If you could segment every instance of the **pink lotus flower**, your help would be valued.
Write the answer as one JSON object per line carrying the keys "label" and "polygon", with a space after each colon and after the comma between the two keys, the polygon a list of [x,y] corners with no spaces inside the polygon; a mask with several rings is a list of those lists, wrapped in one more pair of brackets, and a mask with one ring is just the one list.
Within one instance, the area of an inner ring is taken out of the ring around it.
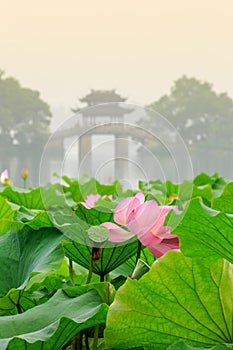
{"label": "pink lotus flower", "polygon": [[13,184],[13,183],[9,178],[8,171],[6,168],[1,174],[1,175],[0,179],[2,184],[4,185],[8,185],[12,186]]}
{"label": "pink lotus flower", "polygon": [[4,184],[5,184],[5,181],[8,180],[9,176],[8,175],[8,171],[6,168],[1,174],[1,183]]}
{"label": "pink lotus flower", "polygon": [[90,209],[94,207],[95,206],[95,202],[99,200],[97,199],[100,199],[100,195],[98,194],[92,194],[88,195],[85,201],[86,202],[82,202],[80,203],[88,209]]}
{"label": "pink lotus flower", "polygon": [[115,224],[110,222],[106,222],[101,225],[109,229],[110,235],[109,240],[113,242],[122,242],[129,239],[134,236],[137,235],[141,243],[145,246],[157,257],[161,256],[171,249],[179,249],[179,241],[177,236],[170,233],[170,226],[164,226],[164,222],[167,215],[171,210],[178,210],[177,206],[159,206],[156,201],[150,200],[145,202],[144,194],[139,192],[135,197],[129,197],[123,200],[116,208],[114,214],[114,221],[118,224],[123,226],[127,229],[122,228]]}
{"label": "pink lotus flower", "polygon": [[106,196],[108,195],[104,195],[102,198],[99,194],[92,194],[88,195],[85,201],[86,202],[82,202],[80,203],[88,209],[90,209],[94,207],[96,202],[101,198],[102,199],[103,199],[107,198],[112,199],[112,195]]}

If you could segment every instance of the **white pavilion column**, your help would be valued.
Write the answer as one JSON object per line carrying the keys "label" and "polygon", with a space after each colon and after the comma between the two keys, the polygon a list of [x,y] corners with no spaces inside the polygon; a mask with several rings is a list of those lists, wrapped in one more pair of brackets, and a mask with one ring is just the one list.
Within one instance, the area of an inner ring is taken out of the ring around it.
{"label": "white pavilion column", "polygon": [[128,152],[129,154],[128,145],[128,137],[126,136],[115,135],[115,179],[127,179],[128,177]]}
{"label": "white pavilion column", "polygon": [[92,141],[91,137],[93,137],[89,134],[85,135],[82,135],[79,139],[79,175],[83,175],[86,174],[90,176],[92,176]]}

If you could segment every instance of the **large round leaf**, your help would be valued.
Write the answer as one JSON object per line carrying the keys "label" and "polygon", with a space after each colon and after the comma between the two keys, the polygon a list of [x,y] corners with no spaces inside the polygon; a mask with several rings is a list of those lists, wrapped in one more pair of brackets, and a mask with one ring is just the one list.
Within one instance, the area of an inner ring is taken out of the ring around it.
{"label": "large round leaf", "polygon": [[227,213],[229,213],[233,214],[233,182],[227,184],[223,191],[223,193],[219,197],[214,199],[213,204],[214,209]]}
{"label": "large round leaf", "polygon": [[7,203],[6,199],[0,196],[0,209],[1,207],[0,216],[0,234],[2,234],[8,231],[10,228],[12,224],[12,221],[16,215],[16,211],[12,209],[10,205]]}
{"label": "large round leaf", "polygon": [[43,209],[44,209],[43,200],[42,202],[41,193],[41,189],[39,188],[34,189],[30,190],[23,189],[7,186],[0,195],[6,197],[9,201],[14,203],[20,206],[25,206],[26,208]]}
{"label": "large round leaf", "polygon": [[0,237],[0,296],[4,296],[11,288],[16,288],[24,286],[31,272],[35,271],[40,272],[48,271],[57,269],[61,265],[64,255],[60,244],[62,237],[61,233],[56,229],[48,228],[35,231],[26,226],[21,232],[9,232],[1,236]]}
{"label": "large round leaf", "polygon": [[79,205],[76,211],[76,215],[82,220],[90,225],[94,226],[95,225],[99,225],[104,222],[114,222],[113,217],[113,213],[111,210],[103,208],[104,207],[99,207],[88,209],[83,206],[84,205]]}
{"label": "large round leaf", "polygon": [[173,232],[179,236],[181,243],[181,250],[186,256],[204,258],[208,257],[209,262],[215,259],[224,258],[233,263],[233,216],[213,210],[201,203],[197,200],[193,200],[189,206],[181,221],[180,222],[182,214],[176,214],[174,211],[169,219],[169,225],[176,227],[176,228]]}
{"label": "large round leaf", "polygon": [[0,317],[0,350],[10,350],[59,350],[74,336],[80,331],[92,326],[105,323],[106,315],[108,309],[107,305],[102,303],[102,300],[96,291],[92,290],[75,298],[70,298],[60,290],[48,301],[44,304],[35,307],[21,314],[10,316]]}
{"label": "large round leaf", "polygon": [[168,347],[167,350],[230,350],[228,349],[233,348],[233,346],[221,345],[215,346],[210,348],[196,347],[191,346],[184,343],[185,342],[180,342],[175,344],[174,344]]}
{"label": "large round leaf", "polygon": [[208,348],[215,345],[233,342],[233,327],[232,320],[233,312],[232,308],[233,302],[233,268],[230,263],[222,259],[216,261],[210,266],[200,264],[195,260],[185,257],[181,252],[171,251],[155,262],[149,273],[143,276],[139,281],[130,279],[117,291],[115,300],[110,307],[105,335],[107,348],[125,349],[149,345],[154,349],[161,350],[167,349],[168,345],[175,343],[181,340],[190,345]]}
{"label": "large round leaf", "polygon": [[[107,247],[100,248],[99,252],[99,256],[98,260],[95,260],[93,267],[93,272],[99,275],[103,276],[107,274],[112,271],[136,254],[138,245],[138,242],[133,239],[127,243],[123,245],[111,244],[111,248],[107,243]],[[91,263],[92,255],[91,246],[83,245],[73,241],[74,242],[63,242],[63,248],[66,256],[70,259],[83,266],[88,269],[89,269]]]}
{"label": "large round leaf", "polygon": [[[66,256],[77,263],[86,268],[89,269],[92,257],[92,247],[100,247],[99,253],[99,259],[96,259],[92,271],[100,275],[104,275],[115,269],[134,255],[136,254],[138,246],[138,241],[134,238],[122,244],[107,241],[102,244],[99,244],[99,237],[97,242],[93,242],[88,235],[88,231],[91,225],[87,223],[84,218],[80,218],[72,211],[67,212],[63,211],[58,212],[51,216],[54,224],[65,236],[72,241],[63,241],[63,248]],[[97,214],[95,223],[101,223],[99,215],[104,217],[106,220],[105,213],[93,210],[87,211],[86,214],[88,216],[87,220],[90,222],[93,213]]]}
{"label": "large round leaf", "polygon": [[69,205],[74,205],[75,203],[67,197],[60,186],[61,185],[51,185],[49,184],[45,187],[39,187],[34,189],[30,189],[30,190],[7,186],[1,193],[0,195],[7,198],[11,202],[20,206],[23,206],[29,209],[47,210],[51,210],[51,208],[60,207],[66,207]]}

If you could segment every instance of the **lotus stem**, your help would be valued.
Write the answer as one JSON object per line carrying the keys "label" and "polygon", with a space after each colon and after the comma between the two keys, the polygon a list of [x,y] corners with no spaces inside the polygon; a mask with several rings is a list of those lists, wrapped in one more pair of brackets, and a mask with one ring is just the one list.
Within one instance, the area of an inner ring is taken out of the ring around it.
{"label": "lotus stem", "polygon": [[140,241],[138,239],[138,247],[137,251],[136,262],[135,267],[137,264],[137,262],[140,258],[142,245]]}
{"label": "lotus stem", "polygon": [[77,350],[78,348],[78,337],[76,336],[74,337],[73,338],[71,343],[72,349],[73,350]]}
{"label": "lotus stem", "polygon": [[105,276],[105,281],[110,282],[110,274],[108,272]]}
{"label": "lotus stem", "polygon": [[85,332],[85,342],[86,350],[90,350],[89,342],[88,331],[87,329]]}
{"label": "lotus stem", "polygon": [[94,336],[92,350],[97,350],[98,344],[99,327],[99,325],[97,324],[94,329]]}
{"label": "lotus stem", "polygon": [[22,291],[21,289],[20,296],[16,305],[16,307],[19,315],[20,314],[23,312],[21,307],[20,304],[20,300],[23,293],[23,289]]}
{"label": "lotus stem", "polygon": [[69,260],[69,272],[70,278],[72,283],[74,284],[74,275],[73,262],[70,258]]}
{"label": "lotus stem", "polygon": [[20,305],[20,301],[19,301],[16,306],[18,313],[19,314],[23,313],[22,312],[21,306]]}
{"label": "lotus stem", "polygon": [[92,253],[91,256],[89,268],[89,271],[87,279],[86,284],[89,284],[91,282],[93,271],[93,264]]}

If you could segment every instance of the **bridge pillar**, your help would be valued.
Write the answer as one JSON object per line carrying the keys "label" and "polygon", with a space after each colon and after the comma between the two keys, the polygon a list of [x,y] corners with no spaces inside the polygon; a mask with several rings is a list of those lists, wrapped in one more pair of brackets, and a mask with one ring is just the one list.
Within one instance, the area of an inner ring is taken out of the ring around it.
{"label": "bridge pillar", "polygon": [[86,174],[90,176],[92,176],[92,154],[91,156],[92,150],[92,142],[91,135],[82,135],[79,139],[79,175],[83,175]]}
{"label": "bridge pillar", "polygon": [[127,179],[128,177],[128,152],[129,154],[128,145],[128,137],[125,136],[123,137],[119,135],[116,135],[115,138],[115,179]]}

